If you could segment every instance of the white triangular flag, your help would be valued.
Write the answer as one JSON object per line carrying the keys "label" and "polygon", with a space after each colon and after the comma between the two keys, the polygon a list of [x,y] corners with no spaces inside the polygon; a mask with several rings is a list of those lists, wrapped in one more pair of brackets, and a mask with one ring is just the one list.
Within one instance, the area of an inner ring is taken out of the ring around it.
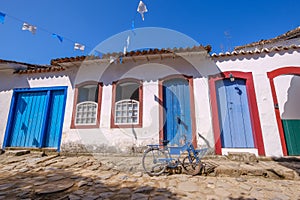
{"label": "white triangular flag", "polygon": [[27,30],[31,32],[33,34],[35,34],[37,29],[37,27],[24,22],[22,28],[22,30]]}
{"label": "white triangular flag", "polygon": [[127,47],[125,46],[124,45],[123,54],[126,55],[127,51]]}
{"label": "white triangular flag", "polygon": [[74,50],[79,50],[84,51],[85,47],[84,45],[77,43],[75,43],[74,46]]}
{"label": "white triangular flag", "polygon": [[141,14],[143,22],[144,20],[144,13],[147,12],[148,12],[148,11],[145,4],[144,5],[143,1],[140,1],[138,6],[137,11]]}
{"label": "white triangular flag", "polygon": [[110,56],[110,64],[114,63],[116,60],[116,58],[112,56]]}
{"label": "white triangular flag", "polygon": [[126,45],[127,49],[128,49],[130,42],[130,36],[128,36],[126,41]]}

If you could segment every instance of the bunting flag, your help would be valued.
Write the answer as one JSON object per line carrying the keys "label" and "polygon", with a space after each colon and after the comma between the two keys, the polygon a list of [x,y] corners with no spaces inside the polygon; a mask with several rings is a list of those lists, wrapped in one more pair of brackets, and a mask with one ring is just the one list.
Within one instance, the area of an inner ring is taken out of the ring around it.
{"label": "bunting flag", "polygon": [[35,34],[37,29],[37,27],[24,22],[22,28],[22,30],[27,30],[31,32],[33,34]]}
{"label": "bunting flag", "polygon": [[126,41],[126,45],[127,49],[128,49],[130,42],[130,36],[128,36]]}
{"label": "bunting flag", "polygon": [[84,51],[85,47],[84,45],[77,43],[75,43],[74,46],[74,50],[79,50]]}
{"label": "bunting flag", "polygon": [[110,64],[114,63],[116,60],[116,58],[112,56],[110,56]]}
{"label": "bunting flag", "polygon": [[126,55],[127,51],[127,47],[125,46],[124,45],[123,54]]}
{"label": "bunting flag", "polygon": [[0,23],[4,24],[6,14],[0,12]]}
{"label": "bunting flag", "polygon": [[144,20],[144,13],[148,12],[148,11],[145,4],[144,5],[143,1],[140,1],[138,6],[137,10],[141,15],[143,22]]}
{"label": "bunting flag", "polygon": [[63,42],[63,37],[58,35],[54,33],[52,35],[53,38],[57,38],[60,42]]}

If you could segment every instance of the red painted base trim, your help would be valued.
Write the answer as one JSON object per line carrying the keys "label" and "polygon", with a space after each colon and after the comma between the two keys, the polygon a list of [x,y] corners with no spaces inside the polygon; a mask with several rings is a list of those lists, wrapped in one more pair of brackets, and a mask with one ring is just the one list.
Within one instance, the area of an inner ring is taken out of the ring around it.
{"label": "red painted base trim", "polygon": [[221,138],[221,134],[219,122],[219,118],[217,101],[217,97],[215,85],[216,81],[221,80],[226,78],[230,78],[230,73],[236,78],[246,79],[246,86],[249,105],[250,114],[251,120],[251,124],[253,128],[253,132],[254,144],[258,151],[258,155],[265,155],[265,151],[264,146],[262,134],[258,110],[254,86],[252,74],[253,73],[249,72],[227,71],[229,72],[225,72],[211,76],[209,78],[210,97],[212,106],[212,113],[213,123],[215,142],[215,150],[216,154],[221,154],[222,152]]}

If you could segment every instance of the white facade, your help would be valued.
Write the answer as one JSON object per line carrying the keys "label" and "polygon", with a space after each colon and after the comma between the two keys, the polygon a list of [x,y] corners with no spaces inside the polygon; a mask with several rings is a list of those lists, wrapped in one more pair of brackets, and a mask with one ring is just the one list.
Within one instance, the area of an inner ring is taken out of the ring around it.
{"label": "white facade", "polygon": [[[291,67],[300,67],[300,55],[299,48],[267,53],[229,55],[224,57],[210,56],[204,51],[197,52],[181,53],[174,57],[169,55],[158,55],[140,56],[124,58],[122,63],[109,63],[109,60],[89,60],[82,62],[67,62],[59,64],[67,70],[57,72],[41,73],[14,74],[10,71],[0,71],[0,145],[3,145],[13,91],[16,88],[32,88],[62,86],[68,86],[66,104],[61,143],[62,151],[71,152],[130,152],[149,144],[159,143],[160,121],[160,106],[158,102],[160,81],[175,75],[192,77],[193,81],[194,112],[196,133],[200,133],[213,149],[216,142],[213,125],[211,99],[209,85],[209,76],[226,72],[238,71],[243,72],[251,72],[253,77],[257,105],[263,140],[263,144],[266,156],[283,156],[282,144],[274,110],[274,103],[269,79],[267,73],[280,68]],[[128,78],[141,80],[143,85],[143,97],[142,128],[111,128],[112,97],[113,93],[112,85],[114,81],[122,80]],[[72,115],[74,111],[74,94],[76,85],[90,81],[103,83],[101,104],[100,123],[98,128],[75,129],[71,128]],[[281,115],[284,119],[300,119],[298,102],[300,98],[300,93],[295,89],[300,86],[298,77],[291,75],[277,77],[274,79]],[[230,149],[222,148],[222,154],[232,151],[246,151],[258,154],[257,149]],[[207,146],[206,142],[197,135],[198,146]]]}

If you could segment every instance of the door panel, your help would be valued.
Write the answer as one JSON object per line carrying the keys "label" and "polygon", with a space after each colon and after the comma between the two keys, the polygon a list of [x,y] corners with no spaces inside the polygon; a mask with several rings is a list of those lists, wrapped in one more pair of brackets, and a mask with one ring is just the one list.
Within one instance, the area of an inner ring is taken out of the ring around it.
{"label": "door panel", "polygon": [[165,124],[164,125],[164,139],[169,140],[171,145],[182,145],[185,139],[187,142],[192,140],[191,118],[190,107],[190,97],[189,84],[187,80],[178,78],[170,80],[164,82],[163,87],[163,99],[165,112],[164,115]]}
{"label": "door panel", "polygon": [[38,147],[41,137],[40,133],[42,128],[43,116],[44,116],[47,92],[35,92],[31,93],[19,93],[17,96],[16,107],[11,134],[10,147],[17,147],[21,146],[26,147]]}
{"label": "door panel", "polygon": [[49,119],[46,133],[45,137],[44,146],[47,147],[58,147],[59,143],[59,140],[61,132],[62,125],[61,120],[63,116],[64,107],[64,91],[53,91],[50,98],[50,102],[51,102],[48,119]]}
{"label": "door panel", "polygon": [[300,126],[300,120],[296,119],[284,119],[286,120],[282,120],[282,122],[284,130],[286,142],[288,153],[288,155],[300,155],[300,147],[299,143],[300,139],[300,132],[299,134]]}
{"label": "door panel", "polygon": [[216,82],[217,99],[218,107],[219,121],[220,125],[222,148],[254,148],[254,143],[251,124],[250,114],[248,100],[246,88],[246,81],[243,79],[236,79],[233,83],[229,79],[225,79]]}

